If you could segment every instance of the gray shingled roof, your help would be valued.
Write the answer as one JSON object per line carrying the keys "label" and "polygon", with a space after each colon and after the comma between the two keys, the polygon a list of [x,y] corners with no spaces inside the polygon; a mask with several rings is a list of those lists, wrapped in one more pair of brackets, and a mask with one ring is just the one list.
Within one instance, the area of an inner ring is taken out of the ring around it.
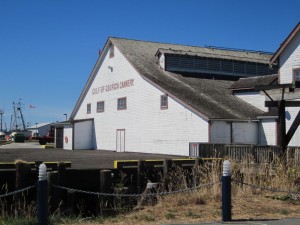
{"label": "gray shingled roof", "polygon": [[275,75],[258,76],[256,77],[242,78],[235,82],[235,83],[229,88],[233,90],[246,89],[253,89],[256,87],[254,86],[265,85],[277,84],[278,76],[277,74],[273,74]]}
{"label": "gray shingled roof", "polygon": [[[199,52],[204,48],[197,47],[141,41],[117,38],[109,38],[112,42],[122,53],[137,71],[143,76],[160,87],[172,96],[182,101],[186,105],[191,107],[195,110],[204,115],[209,119],[218,119],[241,120],[254,119],[258,116],[263,114],[264,112],[236,97],[232,95],[228,89],[233,85],[234,81],[217,80],[209,79],[193,78],[176,73],[166,72],[158,65],[156,54],[159,49],[171,49],[181,51],[186,51]],[[248,57],[254,54],[258,63],[259,62],[264,63],[266,59],[270,59],[270,55],[261,54],[230,51],[226,51],[226,54],[234,54],[234,57],[249,55]],[[221,55],[222,50],[217,50]]]}

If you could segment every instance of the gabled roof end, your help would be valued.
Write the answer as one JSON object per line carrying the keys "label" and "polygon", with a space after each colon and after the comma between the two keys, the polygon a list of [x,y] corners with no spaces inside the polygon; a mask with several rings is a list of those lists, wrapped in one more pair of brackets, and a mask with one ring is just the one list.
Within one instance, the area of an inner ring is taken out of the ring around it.
{"label": "gabled roof end", "polygon": [[277,60],[279,56],[286,47],[294,37],[300,30],[300,20],[297,25],[295,27],[283,42],[277,50],[272,57],[270,61],[270,65],[274,64],[276,60]]}

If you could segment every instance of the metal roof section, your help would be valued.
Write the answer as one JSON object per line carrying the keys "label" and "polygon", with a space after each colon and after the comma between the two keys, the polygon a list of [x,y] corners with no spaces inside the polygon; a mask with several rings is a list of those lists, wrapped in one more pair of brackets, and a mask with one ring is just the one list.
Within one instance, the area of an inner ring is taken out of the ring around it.
{"label": "metal roof section", "polygon": [[234,79],[236,80],[241,77],[246,77],[266,75],[276,73],[277,67],[270,68],[269,64],[255,63],[257,62],[238,61],[229,59],[215,58],[201,57],[197,56],[177,55],[165,55],[164,56],[165,66],[159,65],[166,69],[165,70],[173,72],[188,72],[196,74],[206,73],[207,74],[211,74],[211,78],[218,76],[223,77],[223,79]]}
{"label": "metal roof section", "polygon": [[269,64],[271,58],[273,54],[264,52],[249,50],[231,49],[216,47],[208,46],[210,47],[194,47],[188,50],[185,45],[183,49],[178,49],[178,45],[177,48],[159,48],[155,55],[166,54],[185,55],[190,56],[194,56],[212,58],[224,59],[241,61],[258,63]]}
{"label": "metal roof section", "polygon": [[56,123],[52,122],[45,122],[43,123],[39,123],[35,124],[28,128],[29,129],[34,129],[43,127],[49,125],[53,125]]}

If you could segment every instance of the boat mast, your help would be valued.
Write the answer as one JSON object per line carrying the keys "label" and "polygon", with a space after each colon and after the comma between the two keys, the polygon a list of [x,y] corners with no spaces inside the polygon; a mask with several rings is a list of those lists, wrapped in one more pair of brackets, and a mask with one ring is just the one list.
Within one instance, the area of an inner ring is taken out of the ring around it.
{"label": "boat mast", "polygon": [[[12,128],[15,128],[16,131],[21,130],[26,130],[25,122],[21,107],[21,103],[20,101],[17,103],[13,102],[14,114],[13,124]],[[20,119],[21,117],[21,125],[18,120],[19,119]],[[21,129],[22,127],[23,125],[23,129]]]}
{"label": "boat mast", "polygon": [[14,130],[17,131],[18,130],[17,115],[15,104],[15,102],[13,102],[13,111],[14,115],[12,117],[13,122],[12,125],[12,129],[10,130]]}
{"label": "boat mast", "polygon": [[20,114],[23,127],[23,130],[26,130],[26,127],[24,118],[21,108],[21,104],[20,101],[17,108]]}
{"label": "boat mast", "polygon": [[3,123],[3,118],[4,110],[2,109],[0,109],[0,132],[4,131],[3,130],[3,125],[2,127]]}

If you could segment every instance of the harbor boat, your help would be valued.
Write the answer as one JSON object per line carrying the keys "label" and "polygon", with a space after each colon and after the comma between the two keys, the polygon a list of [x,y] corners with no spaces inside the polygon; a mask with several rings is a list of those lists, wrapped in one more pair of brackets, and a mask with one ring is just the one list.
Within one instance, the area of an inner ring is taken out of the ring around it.
{"label": "harbor boat", "polygon": [[11,118],[11,133],[10,135],[13,139],[16,134],[25,136],[25,139],[29,139],[32,135],[32,131],[27,130],[27,129],[23,113],[22,112],[22,104],[19,100],[19,102],[13,102],[13,114]]}

